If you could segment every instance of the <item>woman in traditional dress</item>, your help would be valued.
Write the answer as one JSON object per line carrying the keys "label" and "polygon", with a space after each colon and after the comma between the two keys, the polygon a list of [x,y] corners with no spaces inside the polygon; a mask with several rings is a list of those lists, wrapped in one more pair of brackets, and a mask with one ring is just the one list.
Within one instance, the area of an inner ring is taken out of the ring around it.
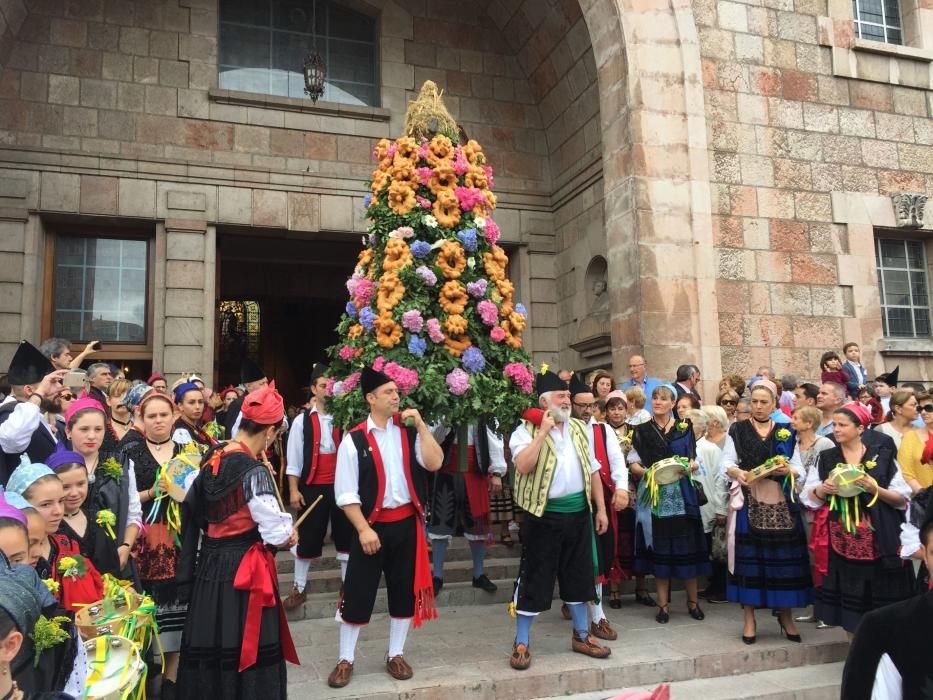
{"label": "woman in traditional dress", "polygon": [[178,386],[174,391],[175,402],[179,415],[175,423],[172,440],[179,445],[186,446],[194,442],[200,454],[204,453],[211,447],[217,444],[216,440],[207,433],[202,426],[202,417],[204,413],[205,405],[203,391],[197,384],[189,381]]}
{"label": "woman in traditional dress", "polygon": [[135,443],[125,451],[126,466],[134,475],[146,525],[133,550],[133,554],[142,588],[158,606],[156,615],[164,661],[162,696],[166,700],[174,700],[182,628],[185,621],[187,606],[179,602],[175,580],[183,524],[178,504],[166,496],[167,480],[161,471],[180,449],[170,438],[173,425],[174,406],[169,396],[152,390],[144,396],[138,408],[142,419],[145,441]]}
{"label": "woman in traditional dress", "polygon": [[[744,614],[743,643],[754,644],[757,638],[755,608],[778,609],[780,629],[790,641],[801,642],[792,613],[792,608],[808,606],[812,599],[812,584],[802,506],[797,495],[796,484],[806,476],[795,450],[796,444],[794,432],[785,425],[776,423],[770,418],[776,406],[777,386],[769,380],[758,380],[753,386],[751,394],[752,418],[734,423],[730,429],[720,464],[721,476],[731,483],[729,542],[730,574],[727,589],[727,599],[742,604]],[[748,472],[774,458],[780,458],[786,462],[769,475],[748,483]]]}
{"label": "woman in traditional dress", "polygon": [[125,379],[115,379],[108,390],[107,401],[111,418],[108,426],[118,445],[132,425],[132,415],[125,405],[124,398],[132,386],[131,382]]}
{"label": "woman in traditional dress", "polygon": [[[640,575],[651,574],[655,575],[658,604],[657,623],[664,624],[669,621],[670,578],[683,579],[687,595],[687,609],[692,619],[703,620],[705,616],[698,604],[697,576],[711,574],[711,568],[700,516],[698,493],[690,474],[697,469],[695,436],[689,420],[677,421],[671,415],[675,400],[675,392],[670,385],[655,387],[651,394],[652,419],[635,427],[631,451],[628,456],[630,473],[639,479],[636,513],[636,553],[635,572]],[[675,456],[689,459],[689,469],[683,471],[676,482],[659,486],[656,507],[647,501],[644,474],[656,463]]]}
{"label": "woman in traditional dress", "polygon": [[[833,413],[833,434],[837,445],[820,453],[815,470],[811,470],[804,487],[803,499],[807,506],[816,509],[828,504],[827,533],[814,532],[814,540],[828,541],[827,570],[816,596],[815,615],[828,624],[843,626],[851,639],[862,616],[867,612],[910,597],[914,591],[913,566],[899,557],[899,537],[911,491],[896,460],[896,450],[893,440],[866,429],[871,423],[871,411],[857,402],[850,402]],[[864,491],[847,499],[839,495],[839,487],[831,474],[838,465],[857,465],[866,473],[855,483]]]}
{"label": "woman in traditional dress", "polygon": [[142,507],[137,490],[135,473],[104,448],[104,439],[107,433],[107,417],[103,406],[94,399],[82,398],[71,404],[66,415],[66,434],[75,451],[82,457],[88,476],[89,491],[83,509],[89,520],[96,521],[100,511],[110,511],[116,520],[112,525],[116,538],[117,553],[119,557],[119,578],[134,579],[134,569],[131,564],[130,553],[137,540],[142,524]]}
{"label": "woman in traditional dress", "polygon": [[[287,698],[286,660],[298,664],[279,595],[274,556],[275,549],[286,549],[298,542],[291,516],[279,506],[275,482],[268,468],[254,457],[272,445],[284,415],[283,401],[273,383],[245,397],[239,431],[231,442],[210,449],[186,499],[185,508],[191,526],[186,534],[183,560],[179,568],[179,583],[183,590],[192,582],[188,617],[184,630],[178,684],[178,697],[199,700],[212,697],[273,700]],[[198,533],[204,533],[198,554]]]}

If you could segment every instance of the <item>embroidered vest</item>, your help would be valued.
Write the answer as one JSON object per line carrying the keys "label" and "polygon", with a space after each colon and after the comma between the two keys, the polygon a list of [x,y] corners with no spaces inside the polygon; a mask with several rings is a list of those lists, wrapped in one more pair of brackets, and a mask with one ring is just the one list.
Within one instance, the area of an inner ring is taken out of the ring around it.
{"label": "embroidered vest", "polygon": [[[541,448],[535,468],[528,474],[515,473],[513,489],[513,499],[518,506],[532,515],[540,517],[546,509],[549,489],[552,483],[558,460],[555,443],[549,434]],[[593,508],[589,498],[591,483],[589,443],[585,423],[572,417],[568,424],[569,435],[581,466],[583,476],[584,490],[590,508]],[[527,420],[523,423],[533,438],[538,427]]]}

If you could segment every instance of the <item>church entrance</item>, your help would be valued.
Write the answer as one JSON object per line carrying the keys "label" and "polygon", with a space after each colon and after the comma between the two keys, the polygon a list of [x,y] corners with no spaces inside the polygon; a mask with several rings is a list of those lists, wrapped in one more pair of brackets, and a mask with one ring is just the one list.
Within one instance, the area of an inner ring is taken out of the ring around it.
{"label": "church entrance", "polygon": [[271,234],[256,235],[255,231],[218,233],[215,363],[217,388],[240,382],[239,370],[242,357],[249,356],[257,361],[269,377],[274,377],[287,405],[300,405],[307,400],[306,391],[313,363],[326,359],[325,349],[338,341],[335,330],[347,300],[345,281],[352,272],[360,246],[356,237],[317,235],[313,238]]}

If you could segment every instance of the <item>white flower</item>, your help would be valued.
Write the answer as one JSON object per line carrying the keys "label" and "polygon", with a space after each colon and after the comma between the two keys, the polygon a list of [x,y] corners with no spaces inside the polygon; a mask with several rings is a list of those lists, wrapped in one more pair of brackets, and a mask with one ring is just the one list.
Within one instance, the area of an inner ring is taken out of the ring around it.
{"label": "white flower", "polygon": [[332,396],[337,397],[342,396],[345,392],[343,382],[339,381],[333,385],[332,390]]}
{"label": "white flower", "polygon": [[467,261],[467,265],[471,271],[475,268],[475,259],[471,256]]}
{"label": "white flower", "polygon": [[437,227],[438,223],[437,219],[432,215],[428,214],[423,217],[423,223],[427,226],[433,228]]}
{"label": "white flower", "polygon": [[482,217],[478,216],[474,218],[474,226],[479,229],[485,228],[486,224],[486,220]]}

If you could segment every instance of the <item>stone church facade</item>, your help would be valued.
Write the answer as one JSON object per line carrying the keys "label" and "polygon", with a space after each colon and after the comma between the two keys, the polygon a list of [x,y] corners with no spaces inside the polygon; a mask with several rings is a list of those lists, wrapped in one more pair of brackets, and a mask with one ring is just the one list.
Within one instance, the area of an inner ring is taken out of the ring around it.
{"label": "stone church facade", "polygon": [[[315,295],[339,308],[364,220],[362,205],[376,139],[401,134],[406,103],[427,78],[439,84],[452,115],[484,146],[496,171],[497,215],[519,296],[531,311],[527,343],[537,362],[577,369],[611,366],[621,378],[630,352],[644,352],[652,373],[668,377],[679,363],[695,361],[710,380],[730,372],[748,374],[763,364],[812,376],[823,350],[858,341],[871,374],[900,363],[902,379],[933,380],[929,284],[933,211],[924,219],[925,198],[933,189],[933,7],[929,0],[889,0],[878,37],[866,0],[477,0],[356,0],[320,2],[335,79],[342,77],[341,31],[352,37],[352,74],[342,98],[314,103],[288,89],[250,88],[255,71],[237,72],[266,26],[275,42],[277,17],[304,22],[312,0],[0,0],[0,365],[6,364],[18,339],[65,335],[76,342],[109,332],[105,355],[175,374],[193,369],[210,375],[218,367],[221,299]],[[273,58],[262,78],[279,76]],[[293,70],[299,72],[304,52],[295,50]],[[372,26],[372,39],[360,39],[361,26]]]}

